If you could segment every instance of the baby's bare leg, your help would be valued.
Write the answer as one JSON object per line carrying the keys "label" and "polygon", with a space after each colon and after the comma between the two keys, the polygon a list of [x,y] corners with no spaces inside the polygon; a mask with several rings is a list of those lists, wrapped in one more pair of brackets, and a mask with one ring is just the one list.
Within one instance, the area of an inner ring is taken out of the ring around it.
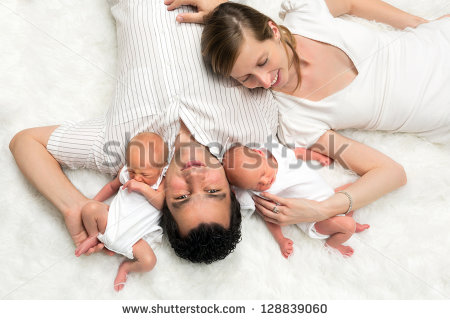
{"label": "baby's bare leg", "polygon": [[155,255],[151,247],[146,241],[141,239],[137,243],[133,245],[133,253],[135,260],[127,260],[123,262],[120,266],[116,277],[114,283],[114,288],[117,292],[124,288],[127,277],[128,272],[146,272],[151,271],[154,267],[157,260]]}
{"label": "baby's bare leg", "polygon": [[345,246],[341,244],[348,240],[352,236],[355,231],[356,226],[356,222],[351,217],[347,216],[336,216],[320,222],[317,222],[315,225],[316,230],[321,234],[327,235],[331,235],[326,241],[326,245],[334,248],[340,251],[343,255],[347,256],[351,256],[354,251],[350,246]]}
{"label": "baby's bare leg", "polygon": [[99,242],[97,238],[98,233],[104,233],[106,228],[108,212],[108,205],[101,203],[91,201],[93,202],[89,202],[82,208],[81,213],[83,224],[88,234],[88,238],[87,238],[76,248],[75,255],[78,256],[89,251],[92,248],[96,246]]}
{"label": "baby's bare leg", "polygon": [[266,221],[266,225],[273,236],[279,245],[282,255],[286,258],[288,258],[293,252],[293,242],[290,238],[285,238],[283,234],[280,226]]}

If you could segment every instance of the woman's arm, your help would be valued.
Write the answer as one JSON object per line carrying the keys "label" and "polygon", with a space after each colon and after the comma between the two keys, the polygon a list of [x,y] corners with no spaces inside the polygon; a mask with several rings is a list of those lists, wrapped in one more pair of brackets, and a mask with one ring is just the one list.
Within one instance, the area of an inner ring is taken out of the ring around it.
{"label": "woman's arm", "polygon": [[[402,166],[384,154],[370,147],[341,135],[329,129],[325,134],[321,136],[317,142],[311,149],[316,151],[323,150],[323,154],[327,155],[339,163],[345,168],[353,171],[359,175],[359,179],[345,190],[353,197],[353,209],[358,209],[374,201],[384,195],[406,184],[407,179],[406,174]],[[348,209],[348,199],[343,194],[337,194],[322,203],[323,208],[329,217],[344,212]]]}
{"label": "woman's arm", "polygon": [[185,13],[177,15],[176,20],[181,23],[181,22],[192,23],[197,23],[204,24],[204,17],[214,10],[218,6],[223,3],[227,2],[229,0],[164,0],[164,4],[166,4],[169,11],[176,9],[183,5],[189,5],[197,7],[198,13]]}
{"label": "woman's arm", "polygon": [[[330,130],[325,133],[311,149],[328,156],[338,162],[345,168],[353,171],[361,176],[358,180],[344,190],[352,197],[352,209],[358,209],[374,201],[384,195],[398,188],[406,183],[406,175],[403,167],[382,153],[365,145],[345,137]],[[286,199],[263,193],[262,195],[273,202],[254,197],[258,211],[263,215],[266,221],[283,225],[293,224],[304,222],[321,221],[341,213],[345,213],[349,207],[349,199],[343,193],[337,193],[328,199],[321,202],[303,199]],[[277,214],[272,211],[274,206],[274,202],[281,204],[277,208]]]}
{"label": "woman's arm", "polygon": [[396,28],[401,29],[408,27],[415,27],[420,24],[428,22],[428,20],[412,15],[393,6],[380,0],[325,0],[332,15],[336,17],[345,14],[349,14],[371,20],[388,24]]}

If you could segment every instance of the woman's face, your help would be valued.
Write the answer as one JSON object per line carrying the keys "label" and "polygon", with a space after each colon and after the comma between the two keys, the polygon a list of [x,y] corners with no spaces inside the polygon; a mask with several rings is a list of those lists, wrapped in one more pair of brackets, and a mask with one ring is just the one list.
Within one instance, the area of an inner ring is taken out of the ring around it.
{"label": "woman's face", "polygon": [[251,89],[261,87],[268,89],[281,90],[289,81],[289,60],[283,45],[280,40],[280,33],[278,28],[270,20],[269,24],[274,34],[273,38],[261,42],[255,39],[251,31],[244,31],[244,41],[241,47],[240,52],[230,75],[246,87]]}

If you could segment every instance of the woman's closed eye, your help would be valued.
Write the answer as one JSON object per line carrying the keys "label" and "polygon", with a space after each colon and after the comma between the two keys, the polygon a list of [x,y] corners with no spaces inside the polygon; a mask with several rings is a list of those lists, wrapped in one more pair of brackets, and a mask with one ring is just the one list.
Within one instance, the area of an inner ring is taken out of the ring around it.
{"label": "woman's closed eye", "polygon": [[243,83],[244,83],[250,79],[250,75],[246,76],[243,80],[240,81]]}
{"label": "woman's closed eye", "polygon": [[258,64],[257,66],[260,67],[264,66],[268,61],[268,59],[267,57],[264,61],[264,62]]}

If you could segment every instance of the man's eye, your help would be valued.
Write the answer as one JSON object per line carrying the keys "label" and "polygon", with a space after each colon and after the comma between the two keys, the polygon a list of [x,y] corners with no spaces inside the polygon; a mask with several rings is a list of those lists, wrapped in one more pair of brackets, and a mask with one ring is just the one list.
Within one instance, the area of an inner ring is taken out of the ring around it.
{"label": "man's eye", "polygon": [[210,189],[209,191],[208,189],[208,193],[216,193],[220,191],[216,189]]}
{"label": "man's eye", "polygon": [[176,200],[180,200],[188,198],[187,197],[187,195],[182,195],[180,196],[175,198]]}

